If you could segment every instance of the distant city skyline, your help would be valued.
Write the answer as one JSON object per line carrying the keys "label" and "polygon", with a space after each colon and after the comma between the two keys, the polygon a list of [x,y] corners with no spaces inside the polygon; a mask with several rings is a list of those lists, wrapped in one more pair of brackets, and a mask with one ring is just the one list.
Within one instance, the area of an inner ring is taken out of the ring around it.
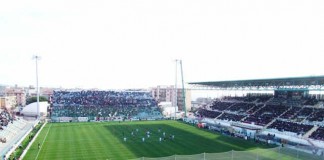
{"label": "distant city skyline", "polygon": [[[139,88],[147,88],[159,85],[175,85],[175,59],[183,59],[184,82],[232,80],[311,76],[324,75],[324,64],[322,59],[324,52],[324,1],[318,0],[308,0],[240,1],[236,0],[230,1],[223,0],[219,1],[168,0],[164,1],[105,1],[101,0],[93,2],[72,0],[44,1],[33,0],[20,2],[8,1],[0,2],[0,85],[36,86],[35,71],[35,62],[32,57],[39,54],[42,58],[39,62],[39,86],[46,87],[116,89]],[[181,84],[180,77],[178,83]]]}

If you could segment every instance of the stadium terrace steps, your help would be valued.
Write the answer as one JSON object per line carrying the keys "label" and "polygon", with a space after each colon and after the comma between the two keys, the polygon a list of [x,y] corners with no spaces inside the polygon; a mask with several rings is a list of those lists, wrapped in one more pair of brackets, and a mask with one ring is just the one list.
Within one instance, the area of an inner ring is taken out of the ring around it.
{"label": "stadium terrace steps", "polygon": [[289,118],[291,118],[297,116],[295,115],[299,115],[298,114],[304,107],[304,106],[299,108],[302,108],[296,112],[294,112],[296,113]]}
{"label": "stadium terrace steps", "polygon": [[319,127],[315,125],[314,127],[305,134],[304,134],[302,138],[308,138],[312,133],[316,131]]}
{"label": "stadium terrace steps", "polygon": [[259,107],[256,111],[249,115],[252,115],[256,113],[262,109],[262,108],[266,107],[266,104],[262,105],[264,106]]}
{"label": "stadium terrace steps", "polygon": [[275,117],[274,119],[265,126],[263,127],[266,128],[267,128],[277,120]]}
{"label": "stadium terrace steps", "polygon": [[273,97],[271,98],[265,102],[264,103],[264,104],[268,104],[270,102],[275,98]]}
{"label": "stadium terrace steps", "polygon": [[242,122],[244,122],[246,118],[250,117],[249,116],[249,115],[241,119]]}
{"label": "stadium terrace steps", "polygon": [[246,111],[246,113],[250,113],[248,112],[250,111],[254,108],[258,106],[256,105],[252,107]]}
{"label": "stadium terrace steps", "polygon": [[14,120],[13,123],[9,123],[7,127],[0,131],[0,137],[2,138],[6,138],[6,143],[0,143],[0,155],[2,155],[8,152],[17,141],[32,127],[33,123],[31,123],[21,118],[17,119],[19,120]]}
{"label": "stadium terrace steps", "polygon": [[10,124],[1,132],[0,133],[0,137],[3,137],[7,139],[7,141],[16,136],[18,132],[19,133],[22,130],[27,126],[27,122],[25,120],[21,119],[20,119],[16,121],[15,121],[11,124]]}
{"label": "stadium terrace steps", "polygon": [[290,107],[285,111],[277,117],[275,118],[279,118],[285,114],[289,111],[292,110],[292,106]]}
{"label": "stadium terrace steps", "polygon": [[132,118],[141,119],[157,119],[162,118],[161,112],[157,105],[157,103],[151,95],[150,92],[138,91],[93,91],[89,90],[75,91],[58,91],[53,91],[53,104],[51,117],[52,121],[56,122],[67,121],[96,121],[108,119],[112,118],[121,119],[128,119]]}
{"label": "stadium terrace steps", "polygon": [[312,113],[306,116],[305,116],[303,120],[301,120],[302,123],[306,121],[307,121],[307,120],[313,113],[312,111]]}
{"label": "stadium terrace steps", "polygon": [[320,108],[318,107],[323,106],[324,102],[319,102],[313,106],[316,108]]}
{"label": "stadium terrace steps", "polygon": [[[246,119],[247,118],[251,115],[253,115],[266,106],[266,104],[264,104],[264,105],[260,107],[252,113],[242,119],[241,121],[245,121]],[[254,108],[253,106],[250,110],[253,108]]]}
{"label": "stadium terrace steps", "polygon": [[222,111],[222,113],[213,119],[218,119],[220,117],[224,114],[224,111]]}

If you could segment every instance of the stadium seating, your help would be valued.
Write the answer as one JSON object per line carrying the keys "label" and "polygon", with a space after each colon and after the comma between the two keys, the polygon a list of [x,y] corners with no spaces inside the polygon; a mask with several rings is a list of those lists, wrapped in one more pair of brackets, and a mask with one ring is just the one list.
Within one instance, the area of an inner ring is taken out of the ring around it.
{"label": "stadium seating", "polygon": [[312,97],[305,100],[307,101],[303,104],[313,106],[317,104],[319,101],[314,97]]}
{"label": "stadium seating", "polygon": [[269,126],[269,128],[273,128],[278,130],[279,131],[287,131],[296,133],[302,135],[306,133],[308,131],[313,127],[312,125],[308,125],[304,124],[290,122],[286,121],[277,120]]}
{"label": "stadium seating", "polygon": [[135,117],[144,118],[148,117],[138,117],[141,115],[145,115],[150,117],[154,116],[157,117],[161,117],[161,113],[157,106],[156,102],[151,96],[148,92],[132,91],[54,91],[53,97],[51,117],[112,117],[116,117],[131,118]]}
{"label": "stadium seating", "polygon": [[239,121],[246,116],[244,115],[233,114],[227,113],[223,113],[220,117],[216,118],[218,119],[232,121]]}
{"label": "stadium seating", "polygon": [[284,102],[285,104],[287,99],[280,97],[276,97],[274,98],[268,102],[268,104],[277,105],[279,106],[284,104]]}
{"label": "stadium seating", "polygon": [[[253,124],[265,127],[269,129],[274,129],[281,132],[292,133],[295,135],[303,135],[312,129],[315,124],[324,126],[324,109],[312,105],[318,104],[319,101],[313,97],[309,98],[296,97],[286,98],[282,96],[274,97],[271,95],[267,95],[253,96],[249,95],[244,97],[231,97],[227,96],[222,99],[218,99],[211,103],[209,109],[208,107],[200,108],[197,113],[199,117],[216,118],[220,120],[239,122]],[[310,136],[315,139],[322,139],[324,134],[323,127],[321,127]]]}
{"label": "stadium seating", "polygon": [[294,117],[302,108],[300,107],[291,107],[291,109],[287,111],[287,112],[280,116],[280,118],[285,119],[289,119]]}
{"label": "stadium seating", "polygon": [[270,122],[275,118],[276,118],[286,111],[287,109],[288,111],[288,107],[279,105],[275,105],[271,104],[272,105],[267,105],[256,112],[252,114],[248,117],[245,120],[245,122],[251,123],[254,122],[254,123],[259,125],[264,126]]}
{"label": "stadium seating", "polygon": [[226,96],[222,99],[228,101],[246,102],[259,102],[263,103],[267,101],[274,96],[267,94],[261,95],[255,96],[257,95],[251,95],[247,94],[249,95],[242,97],[236,97]]}
{"label": "stadium seating", "polygon": [[317,130],[310,135],[310,138],[318,140],[320,140],[324,141],[324,127],[319,127]]}
{"label": "stadium seating", "polygon": [[12,138],[16,135],[19,134],[22,129],[27,125],[27,121],[24,120],[20,118],[20,119],[15,120],[13,121],[1,131],[0,132],[0,138],[5,138],[6,140],[10,140]]}
{"label": "stadium seating", "polygon": [[248,113],[248,112],[251,108],[256,107],[256,104],[252,103],[246,103],[240,102],[242,103],[236,103],[228,108],[226,109],[232,112],[241,113]]}
{"label": "stadium seating", "polygon": [[266,94],[264,95],[257,96],[257,102],[262,103],[264,103],[270,100],[273,96],[273,95]]}
{"label": "stadium seating", "polygon": [[296,99],[288,98],[286,102],[286,105],[289,106],[301,106],[302,105],[304,100],[302,99]]}
{"label": "stadium seating", "polygon": [[228,102],[214,101],[214,102],[210,107],[214,110],[223,111],[230,107],[230,106],[234,104],[235,103]]}
{"label": "stadium seating", "polygon": [[311,115],[314,109],[313,108],[305,107],[303,108],[296,114],[295,115],[292,119],[296,119],[294,120],[299,122],[302,121],[310,115]]}
{"label": "stadium seating", "polygon": [[0,130],[5,126],[7,126],[10,122],[12,120],[10,115],[8,111],[4,108],[0,110]]}
{"label": "stadium seating", "polygon": [[211,110],[209,110],[201,108],[198,110],[198,115],[199,117],[214,118],[218,117],[222,112]]}
{"label": "stadium seating", "polygon": [[323,122],[324,120],[324,116],[323,118],[324,113],[324,109],[313,109],[313,113],[307,118],[307,120],[312,121],[316,121]]}

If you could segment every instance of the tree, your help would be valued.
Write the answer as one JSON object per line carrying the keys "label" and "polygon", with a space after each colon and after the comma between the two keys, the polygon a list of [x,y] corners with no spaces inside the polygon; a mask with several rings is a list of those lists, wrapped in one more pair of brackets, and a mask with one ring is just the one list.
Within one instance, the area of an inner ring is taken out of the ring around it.
{"label": "tree", "polygon": [[[27,98],[26,103],[26,105],[31,104],[29,103],[37,102],[37,97],[36,96],[34,97]],[[44,96],[40,96],[39,98],[39,102],[45,102],[43,101],[47,102],[49,100]]]}

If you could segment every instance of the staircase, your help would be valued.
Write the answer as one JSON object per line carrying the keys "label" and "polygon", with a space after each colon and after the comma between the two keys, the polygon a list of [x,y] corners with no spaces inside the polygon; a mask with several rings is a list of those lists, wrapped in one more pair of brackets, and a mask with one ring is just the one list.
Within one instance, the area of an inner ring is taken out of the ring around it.
{"label": "staircase", "polygon": [[281,114],[277,117],[280,117],[292,109],[292,106],[289,108]]}
{"label": "staircase", "polygon": [[274,98],[273,97],[271,98],[265,102],[263,103],[266,104],[272,101]]}
{"label": "staircase", "polygon": [[[263,104],[264,105],[258,108],[256,111],[244,117],[244,118],[241,119],[241,121],[243,121],[251,115],[255,114],[257,112],[266,106],[266,104]],[[248,112],[253,109],[254,107],[251,107],[250,109],[245,112]],[[256,106],[255,106],[256,107]]]}
{"label": "staircase", "polygon": [[248,115],[246,116],[239,121],[245,121],[246,118],[250,116],[251,115]]}
{"label": "staircase", "polygon": [[319,108],[323,106],[323,102],[319,102],[313,106],[316,108]]}
{"label": "staircase", "polygon": [[216,120],[217,119],[225,113],[223,112],[214,119]]}
{"label": "staircase", "polygon": [[307,138],[320,127],[318,126],[314,126],[313,128],[308,131],[308,132],[304,134],[302,138]]}
{"label": "staircase", "polygon": [[247,113],[255,107],[257,107],[256,103],[255,106],[251,107],[250,109],[246,110],[246,114]]}
{"label": "staircase", "polygon": [[307,119],[315,112],[312,112],[312,113],[306,116],[305,117],[301,122],[303,122],[307,121]]}
{"label": "staircase", "polygon": [[294,115],[289,118],[289,119],[294,118],[296,118],[296,114],[297,116],[298,114],[304,107],[305,106],[299,108],[302,108],[296,112],[295,113]]}
{"label": "staircase", "polygon": [[275,118],[265,126],[263,127],[266,128],[276,121],[276,118]]}
{"label": "staircase", "polygon": [[254,114],[266,106],[266,104],[265,104],[259,108],[254,112],[250,115]]}

